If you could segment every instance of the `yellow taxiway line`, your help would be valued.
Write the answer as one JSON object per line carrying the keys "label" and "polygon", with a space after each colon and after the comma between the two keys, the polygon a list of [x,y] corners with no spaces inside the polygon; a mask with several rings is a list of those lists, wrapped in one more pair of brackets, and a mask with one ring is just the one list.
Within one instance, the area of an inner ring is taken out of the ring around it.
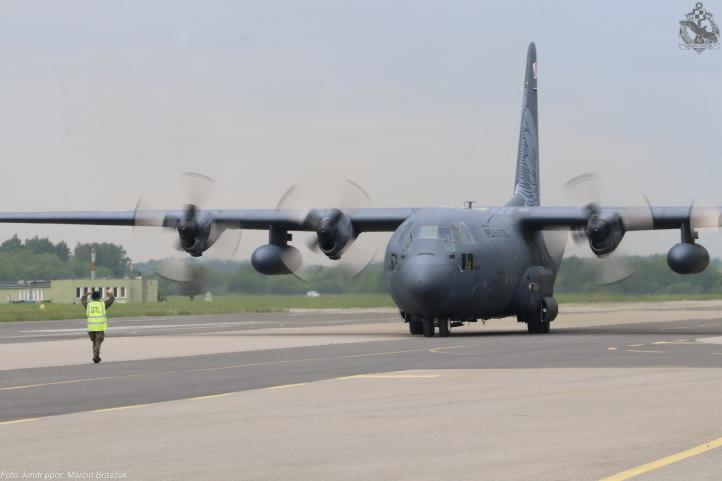
{"label": "yellow taxiway line", "polygon": [[696,456],[717,448],[722,447],[722,437],[714,440],[652,462],[632,468],[602,479],[599,481],[623,481],[667,466],[674,463]]}
{"label": "yellow taxiway line", "polygon": [[40,418],[26,418],[22,419],[19,419],[7,421],[4,421],[0,422],[0,426],[5,425],[15,424],[27,422],[35,421],[39,419]]}
{"label": "yellow taxiway line", "polygon": [[224,392],[226,393],[213,394],[209,395],[205,395],[188,398],[184,398],[190,400],[202,400],[207,399],[218,398],[228,396],[232,394],[234,394],[234,392]]}
{"label": "yellow taxiway line", "polygon": [[301,383],[297,383],[281,385],[273,386],[266,388],[275,390],[303,386],[309,384],[307,383],[303,382]]}
{"label": "yellow taxiway line", "polygon": [[123,410],[136,408],[146,406],[149,404],[145,403],[143,404],[137,404],[121,406],[91,410],[90,412],[96,413],[109,412]]}
{"label": "yellow taxiway line", "polygon": [[337,378],[337,380],[360,379],[420,379],[437,378],[441,376],[438,374],[406,374],[400,373],[398,374],[363,374],[348,376]]}
{"label": "yellow taxiway line", "polygon": [[[414,371],[403,371],[394,373],[370,373],[327,379],[322,379],[315,382],[325,382],[352,379],[427,379],[440,377],[440,374],[415,374]],[[176,399],[171,399],[163,402],[214,399],[228,396],[246,391],[246,390],[205,395]],[[103,413],[130,409],[152,405],[156,403],[142,403],[129,405],[97,409],[82,412]],[[303,386],[308,385],[308,381],[299,383],[287,384],[264,387],[259,389],[277,390]],[[26,418],[6,421],[0,421],[0,426],[20,423],[38,420],[39,418]],[[82,380],[72,380],[64,382],[77,382]],[[106,378],[93,378],[93,380],[102,379]]]}
{"label": "yellow taxiway line", "polygon": [[171,375],[225,370],[274,365],[278,365],[319,361],[325,361],[352,358],[358,358],[389,355],[416,352],[423,352],[428,350],[428,348],[419,348],[406,350],[378,352],[354,355],[349,355],[330,357],[324,357],[304,358],[239,364],[190,369],[134,373],[90,378],[82,378],[33,384],[0,387],[0,391],[18,390],[66,384],[80,383],[139,377],[146,377],[164,375]]}

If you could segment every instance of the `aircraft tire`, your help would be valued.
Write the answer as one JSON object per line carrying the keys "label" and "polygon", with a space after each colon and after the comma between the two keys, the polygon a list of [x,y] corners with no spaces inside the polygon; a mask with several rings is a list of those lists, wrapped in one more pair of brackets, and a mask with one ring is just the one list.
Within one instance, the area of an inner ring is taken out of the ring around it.
{"label": "aircraft tire", "polygon": [[432,318],[423,318],[422,323],[423,329],[423,333],[424,337],[433,337],[434,335],[435,328],[434,323],[434,319]]}
{"label": "aircraft tire", "polygon": [[550,323],[539,319],[537,320],[531,320],[527,321],[527,326],[529,334],[544,334],[549,333],[550,327]]}
{"label": "aircraft tire", "polygon": [[438,320],[439,332],[439,336],[442,337],[449,337],[450,335],[450,326],[449,319],[446,319],[442,318]]}
{"label": "aircraft tire", "polygon": [[409,330],[411,335],[419,335],[423,333],[423,323],[416,320],[410,320],[409,323]]}

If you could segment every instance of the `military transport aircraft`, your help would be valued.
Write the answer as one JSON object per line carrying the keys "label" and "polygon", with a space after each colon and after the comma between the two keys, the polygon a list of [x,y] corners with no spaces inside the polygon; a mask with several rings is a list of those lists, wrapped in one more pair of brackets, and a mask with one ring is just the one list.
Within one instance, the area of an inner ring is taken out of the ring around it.
{"label": "military transport aircraft", "polygon": [[569,230],[585,239],[596,256],[603,258],[615,251],[627,231],[679,228],[682,240],[671,248],[667,257],[670,268],[681,274],[699,273],[707,267],[710,259],[707,250],[695,242],[698,228],[719,226],[719,210],[715,208],[671,207],[600,207],[594,203],[579,207],[540,207],[536,48],[533,42],[528,48],[514,190],[511,199],[502,207],[468,208],[363,208],[351,210],[330,206],[302,211],[284,208],[269,209],[203,210],[192,201],[181,210],[150,212],[146,210],[110,211],[0,213],[0,222],[131,226],[144,223],[141,219],[158,219],[158,225],[176,230],[182,250],[194,257],[200,256],[216,242],[224,231],[231,229],[268,230],[268,243],[257,248],[252,255],[251,264],[260,273],[268,275],[293,274],[301,265],[301,252],[288,242],[293,240],[291,231],[315,232],[315,247],[329,258],[336,260],[344,256],[357,237],[365,232],[393,232],[384,256],[384,272],[388,289],[411,333],[432,337],[437,327],[440,336],[448,336],[451,328],[466,321],[513,316],[527,324],[529,333],[548,333],[559,307],[552,293]]}

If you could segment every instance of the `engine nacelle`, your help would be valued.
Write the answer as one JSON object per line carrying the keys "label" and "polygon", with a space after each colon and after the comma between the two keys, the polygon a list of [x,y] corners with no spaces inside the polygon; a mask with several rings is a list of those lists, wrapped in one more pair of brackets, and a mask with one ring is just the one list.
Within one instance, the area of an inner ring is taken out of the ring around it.
{"label": "engine nacelle", "polygon": [[261,274],[270,275],[277,275],[290,274],[294,272],[301,266],[302,260],[301,254],[299,250],[292,246],[288,245],[283,246],[271,244],[267,244],[259,247],[253,252],[251,259],[251,263],[254,269]]}
{"label": "engine nacelle", "polygon": [[620,216],[616,214],[595,214],[588,221],[586,232],[589,242],[590,247],[594,254],[598,256],[603,256],[612,253],[619,245],[625,233],[624,227]]}
{"label": "engine nacelle", "polygon": [[216,239],[212,239],[211,233],[214,229],[214,225],[215,217],[207,212],[196,212],[194,207],[190,218],[185,218],[181,219],[177,227],[180,241],[180,247],[186,252],[194,257],[202,256],[203,252],[209,248]]}
{"label": "engine nacelle", "polygon": [[692,274],[699,273],[705,270],[709,263],[709,254],[705,247],[698,244],[686,242],[682,242],[674,245],[669,251],[667,255],[667,261],[670,268],[675,272],[681,274]]}
{"label": "engine nacelle", "polygon": [[329,258],[333,260],[338,260],[343,252],[356,237],[353,226],[349,217],[337,209],[312,211],[307,220],[316,232],[317,236],[319,249]]}

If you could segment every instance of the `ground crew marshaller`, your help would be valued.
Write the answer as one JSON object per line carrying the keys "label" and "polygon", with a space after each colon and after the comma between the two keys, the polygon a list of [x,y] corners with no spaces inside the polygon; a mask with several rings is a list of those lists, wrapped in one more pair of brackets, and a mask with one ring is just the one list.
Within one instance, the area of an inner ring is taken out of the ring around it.
{"label": "ground crew marshaller", "polygon": [[[81,299],[81,303],[86,309],[88,334],[91,340],[93,348],[93,362],[97,364],[101,361],[100,354],[101,345],[104,339],[105,332],[107,329],[107,310],[113,303],[115,299],[111,290],[107,291],[108,300],[101,301],[101,291],[95,289],[92,293],[86,292]],[[91,294],[91,300],[87,301],[88,294]]]}

